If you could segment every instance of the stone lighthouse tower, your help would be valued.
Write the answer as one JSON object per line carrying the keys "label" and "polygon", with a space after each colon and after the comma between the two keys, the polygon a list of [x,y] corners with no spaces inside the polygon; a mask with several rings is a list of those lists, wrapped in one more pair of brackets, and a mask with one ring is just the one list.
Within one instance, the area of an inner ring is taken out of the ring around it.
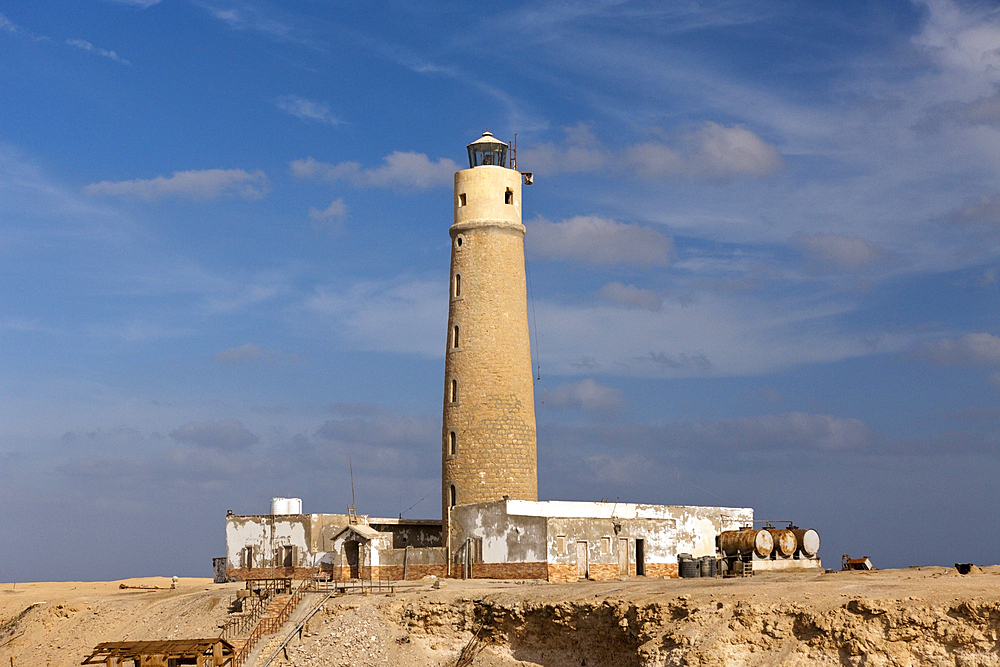
{"label": "stone lighthouse tower", "polygon": [[450,506],[503,499],[537,500],[536,430],[527,310],[521,196],[522,174],[507,166],[507,145],[487,133],[468,146],[470,168],[455,173],[454,222],[449,231],[452,242],[442,444],[442,517],[447,526]]}

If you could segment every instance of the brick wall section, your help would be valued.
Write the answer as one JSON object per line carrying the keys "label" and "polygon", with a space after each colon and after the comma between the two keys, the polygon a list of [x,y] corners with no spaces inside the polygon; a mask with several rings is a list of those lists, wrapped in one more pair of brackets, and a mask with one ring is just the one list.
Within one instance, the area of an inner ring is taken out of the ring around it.
{"label": "brick wall section", "polygon": [[[477,579],[545,579],[547,574],[546,562],[527,562],[525,563],[472,563],[472,578]],[[462,564],[453,565],[452,572],[452,578],[461,578]]]}
{"label": "brick wall section", "polygon": [[[452,248],[442,439],[442,516],[447,516],[451,485],[455,486],[457,505],[501,500],[504,495],[520,500],[537,500],[536,436],[530,342],[527,313],[523,238],[526,230],[521,223],[521,178],[519,172],[498,167],[479,167],[455,173],[455,222],[451,228]],[[457,453],[450,453],[450,433],[456,433]],[[504,204],[504,192],[511,189],[513,204]],[[457,381],[457,400],[452,401],[452,380]],[[461,275],[461,292],[456,295],[456,279]],[[461,193],[466,197],[466,206],[457,206]],[[458,348],[453,337],[456,325],[459,329]]]}
{"label": "brick wall section", "polygon": [[312,568],[283,568],[228,568],[225,573],[230,581],[244,581],[250,579],[264,579],[287,578],[299,580],[308,579],[312,578],[314,571]]}
{"label": "brick wall section", "polygon": [[645,575],[651,577],[657,577],[678,578],[679,574],[678,563],[645,563]]}

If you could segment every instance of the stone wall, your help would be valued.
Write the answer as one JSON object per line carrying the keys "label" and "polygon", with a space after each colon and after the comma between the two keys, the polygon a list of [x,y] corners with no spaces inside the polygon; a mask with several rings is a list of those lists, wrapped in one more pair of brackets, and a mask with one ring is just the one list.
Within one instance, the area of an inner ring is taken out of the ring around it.
{"label": "stone wall", "polygon": [[521,223],[521,175],[514,170],[489,166],[459,171],[455,176],[455,224],[451,227],[452,251],[442,436],[442,517],[447,517],[448,506],[499,500],[504,496],[526,500],[537,500],[536,437],[530,343],[527,314],[523,240],[525,229]]}

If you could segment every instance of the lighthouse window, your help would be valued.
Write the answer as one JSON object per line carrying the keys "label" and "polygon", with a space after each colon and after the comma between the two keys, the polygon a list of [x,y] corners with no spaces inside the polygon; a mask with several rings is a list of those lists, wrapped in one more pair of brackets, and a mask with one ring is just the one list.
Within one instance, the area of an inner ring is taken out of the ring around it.
{"label": "lighthouse window", "polygon": [[451,402],[454,403],[458,401],[458,385],[457,380],[453,379],[451,382]]}
{"label": "lighthouse window", "polygon": [[461,275],[456,273],[454,284],[454,295],[456,298],[461,296]]}
{"label": "lighthouse window", "polygon": [[451,484],[450,489],[450,504],[453,508],[457,503],[457,495],[455,486]]}
{"label": "lighthouse window", "polygon": [[455,325],[453,329],[453,343],[452,347],[455,349],[459,349],[459,326]]}
{"label": "lighthouse window", "polygon": [[513,192],[509,187],[505,193],[505,204],[512,205],[513,203]]}
{"label": "lighthouse window", "polygon": [[453,456],[457,455],[457,437],[455,432],[451,431],[449,434],[449,455]]}
{"label": "lighthouse window", "polygon": [[456,239],[456,244],[459,248],[460,247],[463,245],[463,237],[459,236]]}
{"label": "lighthouse window", "polygon": [[466,206],[466,202],[467,202],[465,193],[462,193],[458,195],[458,207],[462,207]]}

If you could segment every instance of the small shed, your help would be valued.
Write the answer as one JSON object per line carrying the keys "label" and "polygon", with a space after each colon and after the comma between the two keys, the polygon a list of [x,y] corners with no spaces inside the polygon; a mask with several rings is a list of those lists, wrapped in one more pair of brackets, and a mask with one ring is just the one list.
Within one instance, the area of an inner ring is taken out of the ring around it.
{"label": "small shed", "polygon": [[374,571],[378,571],[381,559],[380,555],[392,550],[392,534],[379,532],[367,525],[353,524],[345,527],[334,536],[333,542],[334,568],[339,568],[340,579],[367,579],[372,577]]}
{"label": "small shed", "polygon": [[194,665],[198,667],[222,667],[231,661],[234,654],[234,646],[221,638],[149,641],[107,642],[98,644],[81,664],[86,665],[103,664],[109,667],[117,667],[130,660],[134,667],[171,667],[183,665]]}

